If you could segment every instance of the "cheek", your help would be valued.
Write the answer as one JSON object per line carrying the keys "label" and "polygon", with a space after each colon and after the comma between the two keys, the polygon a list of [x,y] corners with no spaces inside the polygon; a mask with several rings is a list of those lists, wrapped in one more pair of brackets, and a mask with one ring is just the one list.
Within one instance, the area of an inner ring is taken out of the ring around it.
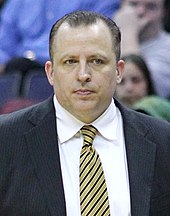
{"label": "cheek", "polygon": [[68,79],[64,76],[61,74],[56,74],[54,77],[54,90],[57,96],[61,96],[65,94],[67,91],[68,93],[68,81],[67,81]]}
{"label": "cheek", "polygon": [[158,13],[149,13],[147,17],[150,19],[151,23],[155,23],[160,20],[160,16],[162,16]]}
{"label": "cheek", "polygon": [[101,77],[99,84],[100,82],[102,86],[105,87],[112,86],[114,82],[114,78],[113,80],[112,78],[108,76],[107,78],[107,76],[102,78]]}
{"label": "cheek", "polygon": [[143,82],[143,90],[146,91],[147,91],[148,87],[149,86],[145,83],[147,82]]}
{"label": "cheek", "polygon": [[100,84],[101,83],[103,88],[104,88],[106,93],[109,94],[110,91],[110,94],[113,94],[115,91],[117,83],[116,80],[116,75],[114,76],[107,76],[100,80]]}
{"label": "cheek", "polygon": [[144,96],[148,94],[147,86],[145,82],[143,83],[142,83],[138,86],[135,88],[139,90],[137,91],[141,94],[139,95],[144,95]]}

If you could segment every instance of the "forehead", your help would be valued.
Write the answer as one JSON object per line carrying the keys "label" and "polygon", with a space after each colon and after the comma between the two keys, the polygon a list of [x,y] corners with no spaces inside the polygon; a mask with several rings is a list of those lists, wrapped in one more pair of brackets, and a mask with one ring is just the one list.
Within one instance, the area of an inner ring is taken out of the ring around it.
{"label": "forehead", "polygon": [[[91,29],[91,30],[96,32],[99,31],[103,31],[101,30],[105,29],[106,33],[110,34],[110,32],[109,27],[103,22],[105,21],[99,20],[95,22],[87,25],[85,24],[81,24],[76,26],[72,26],[70,25],[66,22],[65,22],[59,27],[58,32],[67,31],[71,31],[69,32],[76,31],[86,31],[87,29]],[[100,32],[101,34],[103,33],[101,32]]]}
{"label": "forehead", "polygon": [[125,68],[125,74],[124,72],[123,77],[126,77],[124,78],[131,76],[145,77],[144,72],[144,71],[139,68],[136,64],[130,61],[128,61],[127,63],[126,61]]}
{"label": "forehead", "polygon": [[86,41],[92,41],[96,39],[96,40],[98,39],[111,42],[112,40],[112,36],[109,27],[102,21],[97,21],[97,22],[92,24],[86,25],[81,25],[74,27],[71,26],[67,23],[63,23],[59,28],[57,33],[55,37],[55,42],[58,43],[63,43],[67,41],[71,41],[69,42],[76,41],[78,43]]}

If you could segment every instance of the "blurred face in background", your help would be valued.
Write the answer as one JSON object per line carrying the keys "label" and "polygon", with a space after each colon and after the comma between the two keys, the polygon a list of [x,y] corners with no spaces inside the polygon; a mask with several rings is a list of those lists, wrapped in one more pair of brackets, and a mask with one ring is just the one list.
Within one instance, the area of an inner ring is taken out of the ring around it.
{"label": "blurred face in background", "polygon": [[136,102],[140,99],[141,99],[148,94],[148,83],[145,77],[140,69],[133,63],[129,61],[125,63],[125,70],[121,83],[117,85],[116,93],[116,97],[125,104],[130,107]]}
{"label": "blurred face in background", "polygon": [[124,2],[133,8],[135,13],[136,13],[138,19],[140,31],[140,33],[144,33],[142,31],[148,32],[152,31],[153,32],[158,30],[162,24],[163,10],[163,0],[124,0]]}

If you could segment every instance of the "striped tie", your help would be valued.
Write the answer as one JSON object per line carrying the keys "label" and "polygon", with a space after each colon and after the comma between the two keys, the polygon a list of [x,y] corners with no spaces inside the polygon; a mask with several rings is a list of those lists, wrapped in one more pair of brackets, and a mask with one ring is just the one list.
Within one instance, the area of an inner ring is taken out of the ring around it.
{"label": "striped tie", "polygon": [[84,143],[81,151],[80,158],[80,197],[81,215],[84,216],[110,216],[109,203],[107,189],[105,181],[104,174],[98,153],[97,153],[92,144],[92,143],[97,131],[92,125],[86,125],[82,127],[81,131],[84,138]]}

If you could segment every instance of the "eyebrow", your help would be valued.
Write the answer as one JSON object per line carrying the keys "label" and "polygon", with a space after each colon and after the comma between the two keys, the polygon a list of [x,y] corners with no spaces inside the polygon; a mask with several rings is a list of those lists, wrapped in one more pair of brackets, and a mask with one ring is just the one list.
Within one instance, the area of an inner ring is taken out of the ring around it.
{"label": "eyebrow", "polygon": [[[106,60],[109,58],[103,53],[97,53],[95,54],[89,55],[88,58],[97,58],[95,57],[99,58],[102,58]],[[67,54],[63,54],[62,56],[61,54],[61,59],[70,58],[78,58],[78,55],[70,54],[71,55]]]}

